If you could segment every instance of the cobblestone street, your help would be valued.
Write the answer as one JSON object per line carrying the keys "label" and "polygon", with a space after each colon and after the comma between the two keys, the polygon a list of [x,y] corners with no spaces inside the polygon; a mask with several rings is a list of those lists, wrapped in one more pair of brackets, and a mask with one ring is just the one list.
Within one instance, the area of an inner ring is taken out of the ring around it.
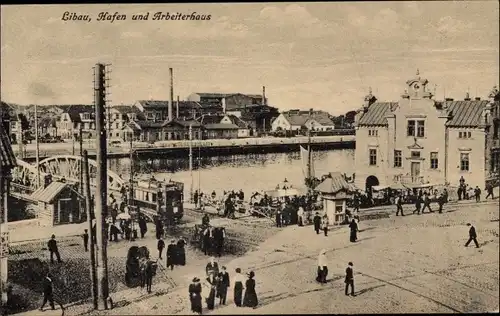
{"label": "cobblestone street", "polygon": [[[499,249],[498,204],[450,205],[443,214],[413,215],[361,222],[358,243],[349,243],[348,228],[344,226],[332,229],[328,237],[315,234],[311,227],[289,227],[270,238],[257,249],[228,263],[228,271],[233,272],[237,266],[244,271],[255,270],[259,300],[258,309],[236,308],[229,299],[228,306],[216,307],[212,314],[236,314],[325,313],[385,313],[482,312],[498,310],[499,286]],[[159,314],[190,313],[187,289],[180,287],[169,294],[140,299],[120,308],[92,314]],[[328,284],[320,285],[315,282],[317,256],[322,247],[328,250],[329,269]],[[344,272],[348,261],[354,262],[356,297],[344,296]],[[465,249],[464,244],[468,237],[467,221],[473,223],[477,230],[480,249],[470,246]],[[76,307],[66,309],[66,315],[81,314],[82,310]]]}

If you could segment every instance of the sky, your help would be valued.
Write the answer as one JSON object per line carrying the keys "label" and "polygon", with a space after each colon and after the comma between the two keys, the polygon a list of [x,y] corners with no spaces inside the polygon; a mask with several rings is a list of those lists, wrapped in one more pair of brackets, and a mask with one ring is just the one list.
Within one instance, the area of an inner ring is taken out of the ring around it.
{"label": "sky", "polygon": [[[421,77],[428,79],[431,91],[436,91],[436,98],[451,97],[461,100],[469,89],[471,97],[486,97],[499,79],[499,1],[393,2],[279,3],[125,5],[121,4],[14,6],[1,6],[1,97],[3,101],[21,104],[60,104],[93,103],[93,66],[98,62],[111,63],[109,98],[112,104],[131,104],[140,99],[168,100],[170,88],[169,67],[174,70],[174,94],[182,99],[194,92],[249,93],[260,94],[264,85],[269,104],[282,110],[315,108],[338,115],[360,107],[370,87],[379,101],[398,101],[406,86],[404,82],[415,77],[418,68]],[[154,12],[173,15],[177,13],[210,16],[210,20],[152,21]],[[97,21],[99,12],[126,14],[126,21]],[[62,21],[62,15],[67,12],[90,16],[91,21]],[[132,15],[150,12],[148,21],[132,21]]]}

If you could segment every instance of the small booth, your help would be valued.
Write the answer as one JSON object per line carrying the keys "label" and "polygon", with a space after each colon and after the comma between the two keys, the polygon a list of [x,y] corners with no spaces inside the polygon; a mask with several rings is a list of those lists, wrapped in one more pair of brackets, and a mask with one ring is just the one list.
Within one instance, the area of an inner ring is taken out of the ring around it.
{"label": "small booth", "polygon": [[31,198],[38,202],[38,218],[41,226],[51,226],[59,224],[66,224],[79,222],[79,198],[77,192],[72,188],[70,184],[58,181],[54,181],[44,188],[43,187],[37,190],[32,194]]}
{"label": "small booth", "polygon": [[351,198],[356,189],[352,184],[348,183],[340,172],[333,173],[314,189],[321,194],[323,201],[323,207],[324,211],[328,217],[329,223],[331,225],[338,225],[345,222],[346,210],[346,201]]}

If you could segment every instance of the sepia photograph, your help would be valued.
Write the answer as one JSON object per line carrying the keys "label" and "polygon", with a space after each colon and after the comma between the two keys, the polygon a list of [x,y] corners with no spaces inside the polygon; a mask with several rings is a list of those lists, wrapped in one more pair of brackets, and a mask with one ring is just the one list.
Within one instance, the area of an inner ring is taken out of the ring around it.
{"label": "sepia photograph", "polygon": [[0,80],[0,315],[53,316],[251,314],[367,314],[498,313],[500,297],[500,86],[500,2],[485,1],[362,1],[132,4],[86,4],[0,5]]}

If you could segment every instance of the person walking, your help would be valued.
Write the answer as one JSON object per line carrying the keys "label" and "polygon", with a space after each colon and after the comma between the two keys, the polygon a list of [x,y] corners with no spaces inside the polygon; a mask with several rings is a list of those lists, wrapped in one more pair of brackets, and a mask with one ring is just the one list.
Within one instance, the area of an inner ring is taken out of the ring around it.
{"label": "person walking", "polygon": [[46,303],[49,302],[49,304],[52,310],[55,310],[55,308],[53,296],[53,282],[52,277],[50,273],[48,273],[44,279],[43,282],[43,302],[39,310],[42,311]]}
{"label": "person walking", "polygon": [[58,250],[57,242],[55,239],[55,235],[53,234],[48,242],[47,246],[50,253],[50,259],[51,263],[54,263],[54,256],[55,254],[59,263],[63,262],[62,261]]}
{"label": "person walking", "polygon": [[140,230],[141,238],[145,238],[144,237],[147,231],[147,224],[145,219],[144,216],[140,216],[138,222],[139,226],[138,224]]}
{"label": "person walking", "polygon": [[195,277],[196,278],[193,278],[192,282],[189,286],[189,292],[191,307],[191,311],[198,314],[202,315],[202,299],[201,292],[202,294],[202,289],[199,278]]}
{"label": "person walking", "polygon": [[206,301],[207,307],[209,310],[213,310],[215,306],[215,301],[217,286],[217,279],[213,272],[212,270],[207,277],[205,285],[208,289],[208,296],[206,297]]}
{"label": "person walking", "polygon": [[178,240],[177,245],[177,257],[175,261],[177,265],[185,266],[186,264],[186,252],[185,247],[186,243],[185,241],[182,237]]}
{"label": "person walking", "polygon": [[485,188],[485,190],[487,193],[487,194],[485,198],[486,199],[491,196],[492,199],[494,199],[493,186],[489,183],[488,183]]}
{"label": "person walking", "polygon": [[317,282],[324,284],[327,283],[328,268],[327,266],[326,249],[322,249],[319,254],[318,259],[317,278],[316,277]]}
{"label": "person walking", "polygon": [[474,190],[475,199],[478,204],[480,202],[481,190],[478,185],[477,187],[476,185],[476,188]]}
{"label": "person walking", "polygon": [[148,258],[146,264],[145,271],[146,285],[146,289],[148,293],[151,293],[152,291],[152,281],[153,277],[156,272],[157,267],[157,263],[153,261]]}
{"label": "person walking", "polygon": [[248,278],[246,281],[245,288],[245,292],[243,302],[243,306],[246,307],[250,307],[255,309],[258,305],[258,299],[255,288],[256,287],[256,283],[254,279],[255,275],[256,274],[252,271],[248,274]]}
{"label": "person walking", "polygon": [[470,227],[469,232],[469,238],[465,245],[465,247],[468,247],[469,243],[470,244],[473,240],[477,248],[479,248],[479,245],[477,239],[477,234],[474,226],[469,223],[466,225]]}
{"label": "person walking", "polygon": [[422,210],[422,215],[427,207],[430,213],[434,212],[430,207],[431,200],[430,199],[428,192],[425,192],[423,198],[423,205],[424,203]]}
{"label": "person walking", "polygon": [[299,206],[297,213],[297,222],[298,226],[304,226],[304,218],[303,220],[304,214],[304,208],[301,206]]}
{"label": "person walking", "polygon": [[397,217],[400,212],[401,214],[401,216],[405,216],[403,212],[402,203],[402,197],[399,193],[396,197],[395,203],[397,208],[396,215]]}
{"label": "person walking", "polygon": [[88,244],[89,238],[88,229],[84,229],[84,234],[82,235],[83,241],[85,252],[88,252]]}
{"label": "person walking", "polygon": [[316,212],[314,217],[313,219],[314,229],[316,232],[316,234],[319,234],[321,223],[321,218],[318,212]]}
{"label": "person walking", "polygon": [[165,259],[167,260],[166,265],[167,268],[170,267],[172,271],[174,269],[176,253],[177,251],[176,247],[176,243],[174,239],[172,239],[170,244],[168,245],[166,253],[167,258]]}
{"label": "person walking", "polygon": [[443,212],[443,205],[445,204],[445,200],[446,198],[444,193],[441,193],[438,198],[438,203],[439,207],[438,211],[441,215]]}
{"label": "person walking", "polygon": [[355,221],[354,217],[349,225],[350,231],[350,242],[355,242],[357,241],[357,237],[358,227],[356,220]]}
{"label": "person walking", "polygon": [[276,213],[276,217],[275,219],[276,223],[276,227],[281,228],[282,226],[283,221],[283,217],[280,209],[278,209]]}
{"label": "person walking", "polygon": [[354,296],[355,296],[354,287],[354,278],[353,263],[349,261],[348,266],[346,269],[345,284],[345,295],[348,295],[349,285],[351,288],[351,295]]}
{"label": "person walking", "polygon": [[219,274],[219,269],[217,261],[216,263],[214,257],[212,257],[211,256],[210,261],[206,266],[206,273],[207,277],[210,273],[213,273],[215,277],[216,276]]}
{"label": "person walking", "polygon": [[325,214],[322,218],[321,227],[324,233],[324,236],[328,236],[328,216]]}
{"label": "person walking", "polygon": [[165,247],[165,243],[161,237],[158,241],[157,246],[158,251],[159,255],[159,259],[163,259],[162,256],[163,251]]}
{"label": "person walking", "polygon": [[416,214],[420,215],[421,209],[421,205],[422,201],[420,196],[418,194],[415,199],[415,211],[414,209],[413,214],[418,213]]}
{"label": "person walking", "polygon": [[218,284],[217,295],[220,299],[219,304],[224,305],[226,305],[227,292],[229,287],[230,287],[230,278],[225,266],[222,266],[221,271],[218,276],[218,280],[219,280]]}
{"label": "person walking", "polygon": [[243,275],[241,273],[241,269],[237,267],[235,271],[236,273],[234,277],[234,302],[237,307],[241,307],[242,305],[242,301],[243,291],[244,287],[243,284],[245,280]]}

